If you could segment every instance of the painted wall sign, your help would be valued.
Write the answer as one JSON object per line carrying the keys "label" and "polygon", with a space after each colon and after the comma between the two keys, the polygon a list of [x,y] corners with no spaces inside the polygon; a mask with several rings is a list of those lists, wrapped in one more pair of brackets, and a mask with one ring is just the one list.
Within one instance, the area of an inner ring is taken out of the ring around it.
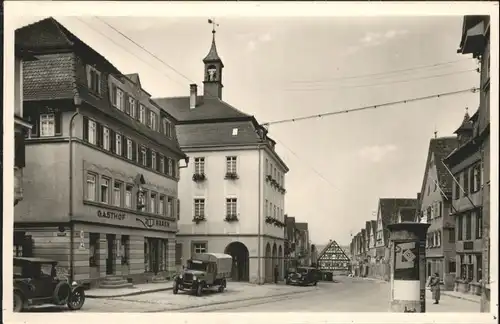
{"label": "painted wall sign", "polygon": [[137,221],[144,225],[143,226],[147,228],[151,228],[155,226],[158,227],[163,227],[168,228],[170,227],[170,223],[166,220],[153,218],[147,218],[142,219],[138,217],[137,216],[136,221]]}
{"label": "painted wall sign", "polygon": [[109,211],[99,210],[97,212],[97,216],[101,218],[115,219],[118,220],[124,220],[126,216],[125,213],[121,213]]}

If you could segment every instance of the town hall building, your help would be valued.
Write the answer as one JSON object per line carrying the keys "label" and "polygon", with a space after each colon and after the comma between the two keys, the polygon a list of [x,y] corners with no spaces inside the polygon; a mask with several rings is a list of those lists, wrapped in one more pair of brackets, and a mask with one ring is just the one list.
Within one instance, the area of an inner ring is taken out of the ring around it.
{"label": "town hall building", "polygon": [[203,60],[204,70],[203,93],[199,96],[196,84],[190,85],[189,96],[153,99],[156,103],[172,114],[178,122],[176,128],[180,146],[190,159],[189,167],[181,170],[179,187],[180,213],[177,252],[177,266],[182,266],[194,253],[203,252],[227,253],[233,256],[233,280],[261,283],[273,281],[273,268],[278,267],[282,278],[284,263],[285,221],[284,200],[286,192],[285,176],[289,169],[275,151],[275,142],[269,137],[266,129],[252,116],[244,113],[222,100],[223,87],[222,76],[224,65],[218,54],[213,30],[212,44],[208,54]]}

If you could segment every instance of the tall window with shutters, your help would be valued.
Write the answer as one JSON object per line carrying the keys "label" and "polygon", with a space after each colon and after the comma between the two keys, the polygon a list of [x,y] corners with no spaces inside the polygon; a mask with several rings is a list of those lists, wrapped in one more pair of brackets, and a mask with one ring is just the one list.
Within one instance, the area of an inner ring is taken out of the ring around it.
{"label": "tall window with shutters", "polygon": [[103,127],[103,141],[102,146],[103,144],[103,149],[108,150],[109,152],[110,148],[110,132],[109,128],[105,127]]}
{"label": "tall window with shutters", "polygon": [[127,159],[132,160],[133,158],[133,145],[132,140],[127,138],[126,140],[127,144]]}
{"label": "tall window with shutters", "polygon": [[141,103],[139,106],[139,121],[144,124],[146,124],[146,109]]}
{"label": "tall window with shutters", "polygon": [[180,220],[180,205],[181,207],[180,201],[181,200],[177,199],[177,203],[176,214],[177,214],[176,216],[177,220]]}
{"label": "tall window with shutters", "polygon": [[157,161],[156,152],[152,151],[151,152],[151,168],[155,170],[157,169]]}
{"label": "tall window with shutters", "polygon": [[87,85],[89,89],[92,93],[97,95],[101,95],[101,73],[95,68],[89,65],[87,65]]}
{"label": "tall window with shutters", "polygon": [[96,178],[97,178],[95,174],[88,173],[87,175],[86,184],[86,199],[90,201],[95,201],[96,199],[97,188],[96,185]]}
{"label": "tall window with shutters", "polygon": [[97,125],[95,121],[89,119],[88,122],[88,130],[87,139],[90,144],[96,145],[97,143]]}
{"label": "tall window with shutters", "polygon": [[115,147],[115,152],[116,154],[121,156],[123,152],[122,151],[122,136],[119,134],[115,134],[115,142],[116,140]]}
{"label": "tall window with shutters", "polygon": [[168,158],[168,175],[171,176],[173,175],[173,160],[170,158]]}
{"label": "tall window with shutters", "polygon": [[147,153],[146,147],[142,146],[140,148],[140,153],[139,158],[140,156],[140,161],[139,161],[143,166],[147,166],[147,156],[146,151]]}
{"label": "tall window with shutters", "polygon": [[173,209],[174,207],[173,202],[173,198],[171,197],[167,197],[167,217],[173,217]]}

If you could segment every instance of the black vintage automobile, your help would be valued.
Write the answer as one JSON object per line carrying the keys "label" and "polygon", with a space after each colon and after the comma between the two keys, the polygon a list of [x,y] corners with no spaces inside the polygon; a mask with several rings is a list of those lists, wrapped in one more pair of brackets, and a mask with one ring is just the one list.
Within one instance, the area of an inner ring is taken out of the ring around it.
{"label": "black vintage automobile", "polygon": [[81,309],[85,301],[84,287],[74,282],[70,283],[65,279],[61,279],[57,278],[56,261],[47,259],[27,257],[14,257],[13,261],[14,265],[13,272],[13,304],[14,312],[21,312],[31,306],[52,304],[53,305],[66,305],[72,310],[77,310]]}
{"label": "black vintage automobile", "polygon": [[286,278],[284,282],[288,285],[298,285],[303,286],[312,285],[316,286],[320,278],[320,273],[316,268],[310,267],[298,267],[295,269],[290,269]]}

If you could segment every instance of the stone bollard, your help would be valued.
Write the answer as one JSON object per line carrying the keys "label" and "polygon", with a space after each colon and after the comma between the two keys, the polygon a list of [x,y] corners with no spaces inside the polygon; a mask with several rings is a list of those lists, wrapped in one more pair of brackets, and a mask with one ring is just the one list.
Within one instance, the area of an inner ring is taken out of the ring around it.
{"label": "stone bollard", "polygon": [[430,224],[422,223],[399,223],[387,225],[390,232],[390,277],[391,289],[390,312],[410,312],[425,313],[426,286],[426,264],[425,251],[427,230]]}

